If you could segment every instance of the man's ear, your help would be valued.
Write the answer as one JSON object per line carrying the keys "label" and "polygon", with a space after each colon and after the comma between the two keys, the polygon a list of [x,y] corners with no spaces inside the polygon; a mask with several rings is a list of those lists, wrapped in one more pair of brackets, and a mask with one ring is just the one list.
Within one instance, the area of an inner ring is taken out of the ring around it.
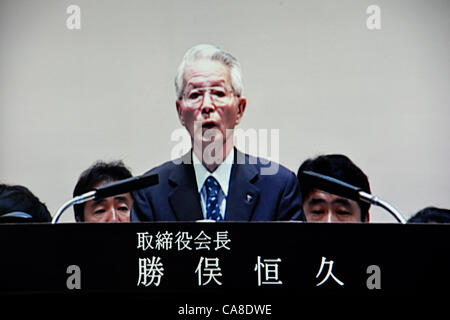
{"label": "man's ear", "polygon": [[180,121],[183,126],[185,125],[184,116],[183,118],[182,111],[181,100],[177,100],[176,103],[176,107],[178,116]]}
{"label": "man's ear", "polygon": [[246,109],[247,102],[247,98],[243,96],[241,97],[239,97],[239,101],[237,106],[238,110],[237,116],[236,118],[235,125],[238,125],[240,122]]}

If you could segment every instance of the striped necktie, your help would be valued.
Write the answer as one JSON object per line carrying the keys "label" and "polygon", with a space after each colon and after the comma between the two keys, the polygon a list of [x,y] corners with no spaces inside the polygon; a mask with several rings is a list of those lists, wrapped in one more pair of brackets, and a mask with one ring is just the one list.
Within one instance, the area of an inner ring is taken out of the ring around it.
{"label": "striped necktie", "polygon": [[207,198],[206,201],[206,218],[212,220],[219,221],[223,220],[222,216],[220,213],[219,195],[221,188],[218,182],[213,176],[209,176],[206,180],[204,184],[206,191]]}

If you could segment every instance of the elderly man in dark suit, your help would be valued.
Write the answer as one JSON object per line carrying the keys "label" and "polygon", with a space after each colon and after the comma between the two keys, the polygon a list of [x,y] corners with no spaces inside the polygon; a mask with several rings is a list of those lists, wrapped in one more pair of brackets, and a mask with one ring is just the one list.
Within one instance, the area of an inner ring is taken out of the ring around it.
{"label": "elderly man in dark suit", "polygon": [[149,171],[159,174],[160,184],[136,192],[132,221],[192,221],[204,219],[219,221],[255,221],[304,220],[301,211],[301,199],[298,182],[294,173],[279,164],[242,153],[234,147],[234,127],[239,124],[246,109],[247,100],[242,94],[242,77],[240,64],[231,54],[213,45],[197,45],[187,51],[178,69],[175,82],[177,96],[176,107],[180,121],[190,134],[192,145],[191,151],[178,159],[165,163]]}

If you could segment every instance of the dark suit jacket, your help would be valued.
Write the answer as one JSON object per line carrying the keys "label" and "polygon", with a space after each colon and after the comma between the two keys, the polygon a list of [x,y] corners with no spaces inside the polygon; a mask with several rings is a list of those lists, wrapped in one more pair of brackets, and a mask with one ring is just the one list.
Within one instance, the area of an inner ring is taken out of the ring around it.
{"label": "dark suit jacket", "polygon": [[[226,204],[225,221],[265,221],[288,220],[304,220],[301,210],[301,197],[297,178],[293,172],[280,165],[276,174],[272,175],[261,175],[261,169],[274,164],[260,159],[244,154],[235,149],[235,157],[231,172],[229,190]],[[192,221],[203,219],[203,215],[201,207],[201,199],[197,186],[194,169],[191,158],[191,151],[181,158],[167,162],[147,172],[159,174],[159,184],[134,192],[135,201],[131,221]]]}

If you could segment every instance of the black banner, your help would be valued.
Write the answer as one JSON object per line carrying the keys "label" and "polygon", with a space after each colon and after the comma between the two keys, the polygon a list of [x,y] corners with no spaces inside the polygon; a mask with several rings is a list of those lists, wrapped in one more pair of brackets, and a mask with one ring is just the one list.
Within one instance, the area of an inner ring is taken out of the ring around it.
{"label": "black banner", "polygon": [[295,300],[302,301],[306,299],[356,297],[373,298],[426,296],[447,290],[449,284],[450,256],[449,225],[397,224],[322,224],[287,222],[255,223],[223,223],[170,223],[76,224],[12,224],[0,226],[0,296],[12,300],[55,298],[68,301],[91,300],[110,296],[160,305],[170,302],[171,313],[207,312],[207,309],[196,309],[209,302],[214,313],[263,314],[272,313],[275,303]]}

